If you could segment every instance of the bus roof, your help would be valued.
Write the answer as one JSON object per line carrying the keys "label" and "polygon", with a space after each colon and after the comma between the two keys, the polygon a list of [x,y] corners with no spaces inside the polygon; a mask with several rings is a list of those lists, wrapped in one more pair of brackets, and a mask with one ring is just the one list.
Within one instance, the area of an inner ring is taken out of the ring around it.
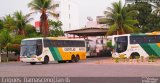
{"label": "bus roof", "polygon": [[72,38],[62,37],[41,37],[37,38],[27,38],[22,40],[33,40],[42,39],[46,39],[59,40],[85,40],[83,39],[77,39],[79,38],[73,39],[74,38],[70,39]]}
{"label": "bus roof", "polygon": [[73,38],[61,37],[46,37],[46,39],[50,39],[57,40],[83,40],[85,39]]}
{"label": "bus roof", "polygon": [[115,37],[118,36],[136,36],[140,35],[138,36],[149,35],[160,35],[160,32],[154,32],[150,33],[134,33],[128,34],[116,35],[111,35]]}

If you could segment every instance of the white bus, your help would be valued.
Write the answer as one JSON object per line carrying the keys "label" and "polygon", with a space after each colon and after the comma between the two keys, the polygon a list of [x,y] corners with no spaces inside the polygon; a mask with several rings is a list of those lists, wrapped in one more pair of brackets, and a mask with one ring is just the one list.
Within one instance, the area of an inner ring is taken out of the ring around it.
{"label": "white bus", "polygon": [[71,39],[65,38],[51,37],[48,37],[44,38],[33,38],[23,39],[21,42],[20,57],[20,61],[25,62],[27,62],[33,65],[34,64],[39,63],[48,64],[49,61],[58,61],[59,63],[68,61],[71,62],[78,62],[79,60],[86,59],[86,48],[85,41],[82,39]]}
{"label": "white bus", "polygon": [[113,57],[118,57],[120,55],[124,55],[128,58],[135,58],[136,56],[140,56],[138,57],[142,56],[146,58],[147,57],[151,55],[156,55],[154,56],[160,57],[160,34],[156,32],[152,32],[154,33],[137,34],[131,34],[117,35],[113,35],[112,38],[112,45],[114,48],[114,52],[112,54]]}

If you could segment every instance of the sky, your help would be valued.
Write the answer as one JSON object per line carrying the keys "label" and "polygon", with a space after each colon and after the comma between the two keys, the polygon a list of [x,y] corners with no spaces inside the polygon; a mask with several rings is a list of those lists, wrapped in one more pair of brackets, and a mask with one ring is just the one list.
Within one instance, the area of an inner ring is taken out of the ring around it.
{"label": "sky", "polygon": [[[85,24],[87,21],[87,17],[89,16],[93,18],[94,19],[97,17],[95,16],[100,16],[104,15],[103,12],[108,8],[106,7],[111,7],[111,3],[119,1],[120,0],[70,0],[73,1],[78,4],[79,9],[80,25],[81,27],[85,26]],[[23,13],[24,14],[30,13],[32,11],[28,8],[27,4],[31,1],[33,0],[1,0],[0,7],[0,18],[1,18],[6,15],[11,14],[13,14],[13,12],[18,11],[20,11],[20,9]]]}

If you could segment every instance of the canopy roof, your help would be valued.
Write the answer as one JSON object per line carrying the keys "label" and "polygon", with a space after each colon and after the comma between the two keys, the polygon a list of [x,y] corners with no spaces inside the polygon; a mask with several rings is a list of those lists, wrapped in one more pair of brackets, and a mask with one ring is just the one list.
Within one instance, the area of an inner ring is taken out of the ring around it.
{"label": "canopy roof", "polygon": [[79,36],[105,36],[107,32],[108,29],[106,28],[84,28],[75,30],[65,31],[65,33],[70,34],[71,34]]}

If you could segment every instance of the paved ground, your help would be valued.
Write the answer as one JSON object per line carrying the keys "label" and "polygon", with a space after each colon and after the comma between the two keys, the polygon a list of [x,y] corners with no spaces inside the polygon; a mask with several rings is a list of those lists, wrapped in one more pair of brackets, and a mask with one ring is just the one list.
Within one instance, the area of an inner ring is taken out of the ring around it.
{"label": "paved ground", "polygon": [[0,77],[9,77],[7,76],[18,77],[39,76],[44,77],[42,76],[48,77],[52,76],[68,77],[149,77],[160,77],[160,63],[149,63],[145,62],[143,63],[129,62],[125,62],[115,63],[112,59],[108,58],[90,58],[85,61],[81,61],[77,63],[60,63],[62,64],[56,63],[52,63],[45,65],[39,64],[35,65],[31,65],[27,63],[15,62],[4,63],[0,63]]}

